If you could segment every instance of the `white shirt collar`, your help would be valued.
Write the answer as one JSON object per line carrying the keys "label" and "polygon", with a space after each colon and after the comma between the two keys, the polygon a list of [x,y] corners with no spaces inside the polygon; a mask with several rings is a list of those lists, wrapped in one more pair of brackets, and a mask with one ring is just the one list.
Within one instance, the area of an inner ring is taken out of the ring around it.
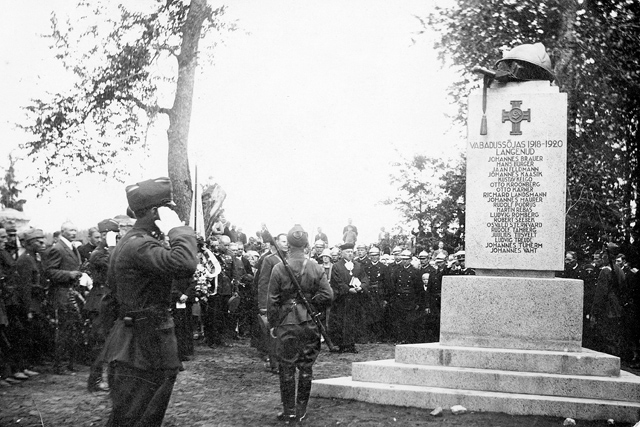
{"label": "white shirt collar", "polygon": [[59,236],[59,240],[63,242],[66,246],[72,250],[73,250],[73,246],[71,242],[61,235]]}

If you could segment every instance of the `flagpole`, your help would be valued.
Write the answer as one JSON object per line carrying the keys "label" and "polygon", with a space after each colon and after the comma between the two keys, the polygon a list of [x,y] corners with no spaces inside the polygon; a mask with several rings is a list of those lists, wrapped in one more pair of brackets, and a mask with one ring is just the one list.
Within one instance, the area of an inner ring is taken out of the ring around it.
{"label": "flagpole", "polygon": [[197,161],[196,159],[195,166],[195,178],[194,199],[195,200],[194,207],[194,222],[193,227],[195,232],[197,232],[197,222],[198,200],[198,170]]}

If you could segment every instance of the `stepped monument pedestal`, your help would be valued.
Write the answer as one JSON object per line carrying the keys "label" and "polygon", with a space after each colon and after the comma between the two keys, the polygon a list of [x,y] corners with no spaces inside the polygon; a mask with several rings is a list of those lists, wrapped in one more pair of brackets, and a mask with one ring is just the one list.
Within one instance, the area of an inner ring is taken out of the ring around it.
{"label": "stepped monument pedestal", "polygon": [[467,266],[476,269],[477,276],[443,276],[440,341],[436,343],[396,345],[395,359],[354,363],[351,377],[313,381],[312,395],[428,409],[461,405],[472,411],[487,411],[523,415],[544,415],[588,420],[613,419],[618,422],[637,422],[640,418],[640,377],[620,371],[620,358],[582,348],[583,284],[581,280],[555,278],[555,272],[564,270],[565,191],[566,175],[566,95],[544,80],[516,83],[493,83],[484,97],[481,90],[470,95],[468,123],[465,246]]}

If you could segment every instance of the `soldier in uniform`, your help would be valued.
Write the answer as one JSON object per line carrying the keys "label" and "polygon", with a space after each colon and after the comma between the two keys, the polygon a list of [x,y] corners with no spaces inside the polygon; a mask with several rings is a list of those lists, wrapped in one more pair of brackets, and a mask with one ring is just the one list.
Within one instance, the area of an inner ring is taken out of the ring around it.
{"label": "soldier in uniform", "polygon": [[370,263],[370,260],[367,255],[367,247],[368,246],[363,243],[358,243],[356,246],[356,255],[354,259],[354,260],[358,262],[362,265],[364,266],[369,263]]}
{"label": "soldier in uniform", "polygon": [[425,310],[427,314],[427,342],[435,342],[439,341],[440,323],[442,277],[448,273],[446,266],[447,255],[443,253],[437,253],[435,260],[435,266],[430,268],[427,287],[426,296]]}
{"label": "soldier in uniform", "polygon": [[46,320],[43,313],[43,305],[45,301],[46,285],[42,263],[41,254],[45,249],[44,232],[40,229],[29,229],[24,238],[26,251],[19,257],[16,263],[17,277],[17,287],[20,304],[20,316],[25,327],[24,334],[20,339],[21,343],[18,347],[24,352],[21,356],[22,372],[28,376],[34,376],[38,373],[25,367],[25,362],[33,365],[41,363],[43,359],[43,346],[47,342],[46,327]]}
{"label": "soldier in uniform", "polygon": [[391,263],[389,264],[390,270],[391,271],[392,271],[402,266],[402,264],[401,253],[403,249],[399,246],[395,246],[391,252],[391,255],[393,259]]}
{"label": "soldier in uniform", "polygon": [[450,272],[450,274],[455,275],[474,275],[477,273],[473,269],[466,267],[466,262],[465,251],[459,251],[454,254],[455,255],[458,266],[455,270]]}
{"label": "soldier in uniform", "polygon": [[[278,415],[278,419],[289,422],[302,421],[305,417],[312,383],[312,368],[320,349],[320,334],[316,324],[309,315],[305,306],[301,301],[296,287],[285,268],[290,268],[297,279],[305,299],[320,312],[331,303],[333,293],[322,268],[313,260],[309,260],[305,257],[304,250],[308,243],[307,233],[297,224],[287,234],[289,252],[286,265],[282,262],[275,265],[270,276],[267,305],[267,314],[269,323],[272,327],[272,335],[276,337],[276,352],[279,365],[280,386],[283,411]],[[298,381],[296,394],[296,368],[298,372]]]}
{"label": "soldier in uniform", "polygon": [[158,178],[127,186],[126,193],[128,202],[137,219],[132,229],[122,237],[111,255],[108,276],[109,284],[119,306],[117,319],[105,344],[104,361],[112,364],[114,372],[111,384],[112,411],[107,426],[161,426],[181,362],[179,358],[173,320],[171,316],[171,288],[173,280],[189,278],[194,274],[198,262],[196,237],[193,228],[182,225],[176,213],[169,207],[173,205],[171,184],[169,178]]}
{"label": "soldier in uniform", "polygon": [[100,355],[107,335],[116,318],[106,310],[100,311],[106,295],[111,293],[107,281],[107,277],[110,255],[116,240],[116,236],[119,231],[118,223],[111,219],[105,219],[99,223],[97,229],[101,236],[97,246],[91,253],[89,257],[89,268],[93,281],[93,286],[88,295],[84,308],[85,314],[90,323],[89,346],[93,360],[87,382],[88,392],[105,392],[109,389],[102,381],[102,369],[103,365]]}
{"label": "soldier in uniform", "polygon": [[388,267],[380,261],[381,252],[379,248],[373,246],[368,252],[370,262],[363,265],[369,281],[369,303],[365,313],[369,330],[370,338],[375,342],[382,342],[388,335],[385,329],[387,309],[389,295],[389,278]]}
{"label": "soldier in uniform", "polygon": [[420,271],[411,266],[412,257],[410,250],[402,250],[400,256],[402,264],[394,268],[390,274],[390,311],[392,320],[392,336],[396,342],[404,343],[415,342],[417,339],[414,324],[422,308],[423,294],[423,290]]}
{"label": "soldier in uniform", "polygon": [[421,274],[430,273],[431,268],[430,263],[430,256],[428,252],[424,250],[422,250],[418,255],[418,259],[420,264],[418,268],[420,270]]}

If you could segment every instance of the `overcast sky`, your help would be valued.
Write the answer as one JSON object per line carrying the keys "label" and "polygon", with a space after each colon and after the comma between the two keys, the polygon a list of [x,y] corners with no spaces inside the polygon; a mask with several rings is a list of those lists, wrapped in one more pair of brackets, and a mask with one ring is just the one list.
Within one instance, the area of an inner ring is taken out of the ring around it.
{"label": "overcast sky", "polygon": [[[322,225],[332,243],[337,241],[348,218],[352,218],[364,241],[371,242],[382,225],[390,229],[400,220],[396,213],[378,203],[394,193],[389,183],[390,162],[398,159],[397,150],[407,156],[418,153],[455,158],[463,148],[460,129],[453,129],[444,114],[450,110],[445,89],[453,76],[441,68],[426,38],[410,41],[421,27],[413,15],[425,16],[434,4],[429,1],[256,1],[228,2],[227,19],[237,19],[241,30],[225,37],[225,44],[216,49],[215,64],[204,64],[197,82],[190,136],[192,170],[197,161],[201,181],[210,176],[227,191],[226,217],[252,235],[264,221],[275,234],[299,222],[311,232]],[[0,30],[1,44],[0,119],[0,164],[5,167],[7,152],[26,137],[12,125],[23,118],[20,108],[31,98],[53,90],[66,79],[40,34],[47,31],[52,8],[64,15],[73,1],[27,0],[6,5]],[[125,211],[124,184],[82,176],[75,185],[56,188],[37,201],[27,190],[25,210],[33,225],[52,232],[67,218],[83,228]],[[124,180],[128,183],[167,174],[166,143],[166,121],[161,120],[150,133],[151,158]]]}

